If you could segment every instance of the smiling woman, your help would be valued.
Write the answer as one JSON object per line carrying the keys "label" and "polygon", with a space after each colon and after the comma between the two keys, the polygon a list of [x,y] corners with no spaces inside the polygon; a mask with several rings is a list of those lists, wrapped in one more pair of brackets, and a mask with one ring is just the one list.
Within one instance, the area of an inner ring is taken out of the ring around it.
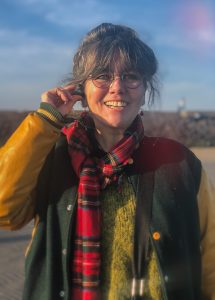
{"label": "smiling woman", "polygon": [[[64,86],[51,89],[42,94],[40,108],[35,112],[30,113],[0,151],[0,227],[13,230],[19,229],[35,218],[35,226],[32,240],[27,251],[25,284],[23,300],[51,300],[55,299],[96,300],[126,300],[130,299],[169,300],[211,300],[215,298],[215,269],[214,265],[215,249],[215,214],[214,191],[199,161],[191,151],[176,141],[155,137],[144,136],[143,121],[139,113],[147,94],[149,102],[153,102],[157,91],[156,76],[158,63],[153,50],[140,39],[134,30],[125,26],[104,23],[90,31],[83,40],[74,57],[72,76]],[[78,100],[89,110],[82,113],[79,119],[70,119],[68,115]]]}
{"label": "smiling woman", "polygon": [[69,85],[78,84],[85,93],[85,105],[88,106],[96,128],[96,136],[98,141],[104,150],[109,151],[123,136],[124,132],[129,126],[138,114],[141,107],[145,102],[145,93],[148,89],[149,101],[153,102],[156,92],[158,92],[156,82],[157,61],[152,49],[139,39],[136,33],[131,29],[125,26],[107,24],[103,24],[88,33],[81,44],[74,58],[73,71],[73,76],[69,81]]}

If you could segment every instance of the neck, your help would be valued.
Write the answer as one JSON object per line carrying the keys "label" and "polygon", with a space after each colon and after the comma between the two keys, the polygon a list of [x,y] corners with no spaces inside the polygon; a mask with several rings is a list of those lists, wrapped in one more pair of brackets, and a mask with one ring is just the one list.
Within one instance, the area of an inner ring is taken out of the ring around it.
{"label": "neck", "polygon": [[104,130],[101,128],[96,128],[96,133],[95,135],[97,140],[104,151],[109,152],[112,147],[120,141],[123,137],[124,132],[120,130],[108,130],[106,127]]}

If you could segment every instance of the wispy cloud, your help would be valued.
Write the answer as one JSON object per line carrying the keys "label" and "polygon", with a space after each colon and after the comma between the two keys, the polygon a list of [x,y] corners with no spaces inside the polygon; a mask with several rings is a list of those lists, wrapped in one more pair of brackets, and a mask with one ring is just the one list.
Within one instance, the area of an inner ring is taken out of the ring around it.
{"label": "wispy cloud", "polygon": [[72,55],[75,48],[71,45],[52,42],[40,37],[34,37],[30,35],[25,31],[17,31],[2,29],[0,31],[0,63],[1,67],[0,82],[0,89],[3,96],[0,101],[1,109],[5,107],[14,108],[19,107],[23,109],[35,107],[38,102],[40,95],[43,91],[61,83],[61,80],[71,72],[72,60]]}
{"label": "wispy cloud", "polygon": [[41,37],[35,37],[30,35],[24,30],[16,30],[0,29],[0,50],[1,70],[5,73],[12,71],[11,69],[12,67],[13,71],[19,67],[22,69],[30,70],[32,73],[32,66],[35,74],[39,68],[45,70],[49,67],[58,65],[58,64],[66,62],[72,55],[74,48],[72,45],[53,42]]}
{"label": "wispy cloud", "polygon": [[107,3],[99,0],[82,0],[84,1],[76,0],[71,1],[59,0],[22,0],[18,0],[18,2],[26,7],[30,10],[41,15],[45,20],[56,24],[62,26],[81,28],[88,28],[93,25],[109,19],[111,18],[112,21],[118,21],[120,18],[120,13],[115,11],[114,7]]}
{"label": "wispy cloud", "polygon": [[165,47],[165,48],[173,51],[176,50],[180,50],[186,52],[186,55],[193,55],[196,57],[204,58],[205,57],[213,59],[215,58],[215,30],[207,31],[201,31],[197,32],[190,36],[186,36],[180,32],[176,31],[172,31],[160,32],[159,35],[155,35],[154,40],[154,45],[159,48],[160,47]]}

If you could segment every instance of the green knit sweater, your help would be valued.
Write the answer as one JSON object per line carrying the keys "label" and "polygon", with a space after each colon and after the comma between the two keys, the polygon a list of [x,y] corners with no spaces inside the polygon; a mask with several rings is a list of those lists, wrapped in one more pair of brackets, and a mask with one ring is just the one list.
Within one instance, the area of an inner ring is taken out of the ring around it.
{"label": "green knit sweater", "polygon": [[[131,263],[132,259],[133,243],[134,220],[135,206],[135,197],[132,185],[125,180],[124,180],[121,193],[117,190],[116,186],[112,185],[107,188],[103,193],[102,198],[102,218],[103,222],[102,227],[102,300],[125,300],[130,299],[131,288],[132,268]],[[162,300],[161,289],[161,284],[155,254],[152,250],[147,272],[145,292],[145,300]]]}

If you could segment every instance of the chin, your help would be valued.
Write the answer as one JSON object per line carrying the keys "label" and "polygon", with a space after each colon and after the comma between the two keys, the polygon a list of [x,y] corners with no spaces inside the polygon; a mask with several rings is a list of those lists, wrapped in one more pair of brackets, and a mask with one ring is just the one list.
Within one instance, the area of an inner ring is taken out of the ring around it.
{"label": "chin", "polygon": [[129,116],[124,116],[118,117],[120,116],[115,116],[111,115],[104,117],[96,115],[92,115],[96,126],[97,127],[99,128],[101,126],[106,126],[109,128],[121,130],[125,131],[130,125],[132,123],[136,116],[128,117]]}
{"label": "chin", "polygon": [[119,120],[113,119],[109,119],[111,120],[105,120],[106,125],[115,129],[125,130],[129,127],[133,120],[134,119],[130,120],[122,120],[124,119]]}

